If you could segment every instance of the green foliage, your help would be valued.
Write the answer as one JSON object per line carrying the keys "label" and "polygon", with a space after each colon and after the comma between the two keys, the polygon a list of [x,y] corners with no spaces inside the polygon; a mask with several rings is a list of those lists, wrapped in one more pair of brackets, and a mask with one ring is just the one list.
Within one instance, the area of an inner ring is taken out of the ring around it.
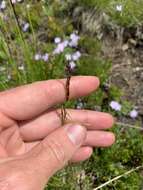
{"label": "green foliage", "polygon": [[90,36],[85,35],[81,36],[80,44],[79,45],[83,52],[87,54],[97,55],[101,50],[101,42],[95,38],[94,38]]}
{"label": "green foliage", "polygon": [[116,98],[116,99],[118,102],[123,94],[121,90],[115,86],[111,86],[110,89],[109,94],[110,100],[112,100]]}
{"label": "green foliage", "polygon": [[[109,180],[121,174],[122,174],[136,166],[142,165],[143,161],[143,143],[141,134],[135,130],[129,129],[131,130],[123,130],[118,126],[114,127],[114,132],[116,132],[117,136],[116,135],[117,141],[110,149],[105,149],[101,148],[95,150],[94,154],[90,160],[78,166],[68,167],[67,169],[60,172],[50,181],[50,185],[45,189],[49,190],[53,188],[58,190],[65,189],[65,190],[72,189],[80,189],[80,185],[84,189],[89,190],[93,189],[99,185],[104,183]],[[130,175],[122,178],[110,184],[102,189],[108,190],[114,188],[114,189],[127,190],[133,189],[137,190],[141,187],[142,183],[142,178],[139,172],[134,172]],[[64,180],[61,182],[60,177]],[[81,184],[79,182],[82,177]]]}
{"label": "green foliage", "polygon": [[111,68],[111,63],[108,61],[103,60],[96,57],[94,57],[94,53],[93,55],[87,55],[86,57],[86,55],[82,57],[80,62],[79,64],[79,68],[78,72],[83,75],[91,75],[100,77],[101,84],[106,82],[109,72],[110,66]]}
{"label": "green foliage", "polygon": [[[88,1],[84,0],[80,0],[79,2],[78,0],[78,4],[83,6],[86,7],[93,8],[93,7],[97,8],[106,13],[116,22],[124,26],[129,26],[137,24],[141,22],[142,22],[143,16],[142,10],[143,8],[143,1],[141,0],[125,0],[127,1],[119,0],[99,0],[101,1],[96,0],[92,0]],[[116,8],[117,5],[122,5],[122,11],[120,12],[117,11]]]}

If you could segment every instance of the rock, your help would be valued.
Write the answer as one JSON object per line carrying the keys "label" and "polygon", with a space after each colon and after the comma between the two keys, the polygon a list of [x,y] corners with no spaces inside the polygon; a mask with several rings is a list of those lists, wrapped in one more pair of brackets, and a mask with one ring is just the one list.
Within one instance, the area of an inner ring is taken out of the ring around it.
{"label": "rock", "polygon": [[124,51],[127,51],[129,48],[128,44],[124,44],[122,47],[123,52]]}

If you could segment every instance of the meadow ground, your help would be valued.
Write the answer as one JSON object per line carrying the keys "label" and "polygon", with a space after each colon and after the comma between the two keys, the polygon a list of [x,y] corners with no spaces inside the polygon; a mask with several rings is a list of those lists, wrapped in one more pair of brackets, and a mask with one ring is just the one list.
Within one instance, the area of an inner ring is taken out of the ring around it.
{"label": "meadow ground", "polygon": [[143,127],[143,38],[143,1],[141,0],[99,0],[66,0],[47,0],[39,1],[33,0],[13,1],[12,5],[9,0],[2,0],[0,3],[0,89],[2,90],[28,83],[55,78],[61,78],[65,77],[65,65],[68,60],[74,75],[95,75],[99,77],[101,81],[101,85],[97,92],[88,97],[66,103],[67,107],[80,109],[85,108],[93,110],[105,111],[113,114],[117,119],[117,123],[112,130],[116,133],[117,142],[109,149],[100,148],[96,148],[91,159],[81,164],[69,166],[53,177],[45,189],[50,190],[95,190],[99,189],[112,190],[139,190],[143,188],[143,135],[142,131]]}

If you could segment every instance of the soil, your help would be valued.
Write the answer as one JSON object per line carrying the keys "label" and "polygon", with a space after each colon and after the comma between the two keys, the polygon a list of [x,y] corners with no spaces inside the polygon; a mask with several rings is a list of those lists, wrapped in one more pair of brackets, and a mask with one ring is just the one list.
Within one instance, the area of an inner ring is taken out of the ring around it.
{"label": "soil", "polygon": [[134,36],[132,36],[132,27],[130,30],[124,29],[120,29],[120,34],[117,38],[117,35],[112,35],[108,34],[104,35],[103,42],[103,52],[104,56],[110,58],[112,61],[113,65],[111,79],[111,83],[123,90],[124,94],[123,98],[132,102],[138,110],[141,117],[143,117],[143,45],[142,41],[137,34],[138,29],[134,30]]}
{"label": "soil", "polygon": [[[115,85],[119,88],[124,92],[123,99],[131,101],[132,103],[139,112],[140,117],[142,121],[142,127],[143,125],[143,26],[133,27],[122,27],[118,25],[114,22],[104,13],[100,13],[94,9],[93,11],[89,11],[83,12],[81,18],[83,18],[81,22],[82,31],[91,35],[101,40],[102,44],[102,56],[111,60],[113,64],[112,73],[111,72],[110,82]],[[128,122],[130,122],[130,119],[124,118]]]}

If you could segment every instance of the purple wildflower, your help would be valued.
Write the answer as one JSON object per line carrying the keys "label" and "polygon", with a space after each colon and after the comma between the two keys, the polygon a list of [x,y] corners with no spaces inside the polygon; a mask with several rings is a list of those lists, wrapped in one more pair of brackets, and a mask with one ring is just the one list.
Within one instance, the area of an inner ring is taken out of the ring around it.
{"label": "purple wildflower", "polygon": [[69,46],[72,47],[76,47],[78,44],[78,42],[80,38],[76,33],[72,33],[70,36],[70,40],[72,41],[69,42]]}
{"label": "purple wildflower", "polygon": [[42,56],[42,58],[46,63],[49,59],[49,55],[50,54],[46,53]]}
{"label": "purple wildflower", "polygon": [[58,54],[63,53],[65,46],[66,45],[62,42],[60,43],[59,43],[53,53],[56,54]]}
{"label": "purple wildflower", "polygon": [[75,61],[74,63],[72,60],[69,64],[70,69],[73,71],[76,67]]}
{"label": "purple wildflower", "polygon": [[72,56],[72,59],[75,61],[79,61],[77,60],[81,57],[81,53],[79,51],[75,52]]}
{"label": "purple wildflower", "polygon": [[121,107],[121,103],[120,105],[117,101],[111,101],[110,106],[113,110],[117,111],[121,111],[122,105]]}
{"label": "purple wildflower", "polygon": [[63,43],[65,48],[69,45],[69,41],[67,40],[63,41]]}
{"label": "purple wildflower", "polygon": [[130,112],[130,117],[134,119],[138,117],[138,114],[137,109],[136,111],[135,109]]}

